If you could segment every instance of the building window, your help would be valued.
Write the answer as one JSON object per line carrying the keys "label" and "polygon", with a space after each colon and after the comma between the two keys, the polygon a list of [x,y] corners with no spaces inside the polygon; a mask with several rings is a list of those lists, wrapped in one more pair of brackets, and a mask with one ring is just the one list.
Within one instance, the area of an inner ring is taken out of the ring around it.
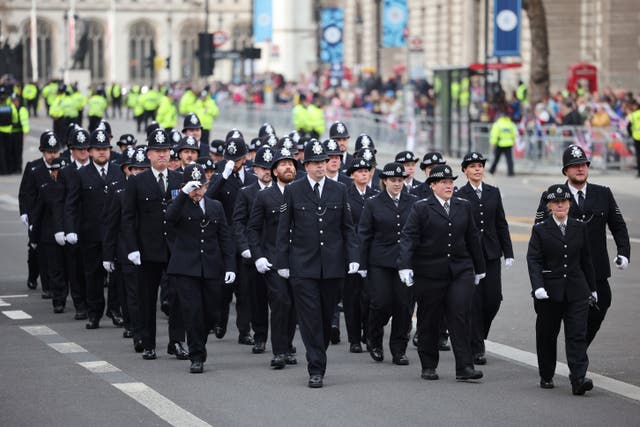
{"label": "building window", "polygon": [[76,44],[76,52],[74,55],[72,69],[90,69],[92,80],[96,81],[104,79],[104,26],[99,22],[95,20],[82,20],[81,31],[77,33],[78,37]]}
{"label": "building window", "polygon": [[150,81],[152,76],[152,71],[153,62],[152,57],[155,56],[154,37],[154,32],[152,27],[147,21],[137,21],[131,24],[129,35],[129,42],[130,48],[129,57],[130,79],[140,81]]}
{"label": "building window", "polygon": [[[38,75],[40,80],[50,79],[52,76],[52,48],[51,25],[47,22],[38,18],[37,23],[37,42],[38,68]],[[25,81],[31,79],[32,73],[30,25],[28,21],[23,27],[22,35],[23,69],[23,74]]]}
{"label": "building window", "polygon": [[198,46],[198,32],[202,30],[204,24],[200,22],[188,21],[183,24],[180,34],[180,60],[181,78],[184,80],[192,80],[199,77],[199,68],[196,53]]}

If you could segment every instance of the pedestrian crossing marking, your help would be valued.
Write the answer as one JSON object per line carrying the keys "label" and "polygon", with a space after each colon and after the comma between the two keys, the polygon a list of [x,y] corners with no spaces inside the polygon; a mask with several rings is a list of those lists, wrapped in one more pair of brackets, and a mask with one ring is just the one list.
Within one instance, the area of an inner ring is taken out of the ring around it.
{"label": "pedestrian crossing marking", "polygon": [[33,326],[22,326],[21,329],[34,336],[39,336],[56,335],[57,333],[53,330],[46,326],[42,325],[37,325]]}
{"label": "pedestrian crossing marking", "polygon": [[6,311],[2,311],[2,313],[10,319],[15,320],[21,320],[30,319],[33,317],[21,310],[8,310]]}
{"label": "pedestrian crossing marking", "polygon": [[70,342],[64,342],[60,343],[49,343],[48,345],[60,353],[64,354],[75,353],[87,352],[88,351],[76,343]]}
{"label": "pedestrian crossing marking", "polygon": [[90,361],[88,362],[78,362],[78,364],[93,373],[101,373],[120,372],[121,370],[113,365],[105,361]]}

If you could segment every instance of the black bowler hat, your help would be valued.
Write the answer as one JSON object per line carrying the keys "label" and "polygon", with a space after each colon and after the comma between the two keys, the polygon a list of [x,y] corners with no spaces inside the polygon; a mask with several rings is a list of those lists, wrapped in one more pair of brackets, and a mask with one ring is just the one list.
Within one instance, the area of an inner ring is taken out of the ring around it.
{"label": "black bowler hat", "polygon": [[430,166],[437,165],[442,165],[447,163],[441,153],[437,152],[429,152],[424,155],[421,163],[420,164],[420,168],[423,170]]}
{"label": "black bowler hat", "polygon": [[374,154],[377,152],[373,141],[367,134],[362,133],[356,138],[355,145],[355,150],[358,151],[364,148],[369,148]]}
{"label": "black bowler hat", "polygon": [[242,133],[239,129],[235,128],[232,128],[227,134],[225,138],[225,142],[232,138],[235,139],[239,139],[239,138],[244,140],[243,134]]}
{"label": "black bowler hat", "polygon": [[179,158],[177,150],[177,146],[173,147],[172,147],[168,150],[170,150],[170,160],[179,160]]}
{"label": "black bowler hat", "polygon": [[196,163],[192,163],[185,166],[183,173],[183,184],[192,181],[197,181],[201,183],[201,184],[205,184],[207,181],[205,174],[205,170],[203,166]]}
{"label": "black bowler hat", "polygon": [[136,152],[136,148],[134,146],[128,145],[130,146],[126,146],[126,148],[118,159],[116,163],[122,168],[127,167],[133,162],[133,158]]}
{"label": "black bowler hat", "polygon": [[42,152],[57,152],[60,150],[60,146],[59,141],[55,134],[51,130],[47,130],[41,134],[40,141],[39,150]]}
{"label": "black bowler hat", "polygon": [[253,163],[254,166],[258,166],[266,169],[270,169],[275,156],[275,153],[273,148],[269,146],[264,146],[257,150]]}
{"label": "black bowler hat", "polygon": [[67,127],[65,133],[64,139],[67,145],[71,145],[71,137],[73,133],[74,132],[81,127],[77,124],[75,123],[70,123]]}
{"label": "black bowler hat", "polygon": [[172,148],[164,128],[157,128],[147,135],[148,149],[153,149],[162,150]]}
{"label": "black bowler hat", "polygon": [[395,177],[405,178],[409,175],[405,171],[403,164],[398,162],[390,162],[392,163],[387,163],[384,167],[382,171],[380,171],[379,176],[381,179]]}
{"label": "black bowler hat", "polygon": [[200,150],[199,149],[199,144],[197,140],[192,136],[184,136],[180,141],[180,142],[177,147],[175,147],[176,152],[178,153],[183,150],[188,149],[196,151]]}
{"label": "black bowler hat", "polygon": [[348,168],[346,172],[346,174],[350,176],[356,171],[360,169],[364,169],[371,170],[373,167],[370,162],[362,158],[354,158]]}
{"label": "black bowler hat", "polygon": [[107,135],[109,139],[113,136],[112,133],[111,126],[109,122],[104,120],[101,120],[98,124],[96,128],[96,130],[104,130]]}
{"label": "black bowler hat", "polygon": [[275,129],[273,127],[270,123],[266,122],[259,128],[258,137],[259,138],[263,138],[269,135],[276,135]]}
{"label": "black bowler hat", "polygon": [[143,168],[147,168],[151,166],[149,160],[147,156],[147,147],[142,146],[135,148],[135,152],[132,158],[132,163],[131,161],[130,167]]}
{"label": "black bowler hat", "polygon": [[402,151],[398,153],[397,153],[395,157],[395,162],[400,163],[412,162],[416,162],[419,160],[418,159],[412,151]]}
{"label": "black bowler hat", "polygon": [[461,166],[463,171],[464,171],[467,166],[473,163],[480,163],[484,166],[486,162],[486,158],[484,158],[482,154],[478,152],[469,152],[463,158]]}
{"label": "black bowler hat", "polygon": [[555,184],[550,186],[547,190],[545,199],[548,201],[561,200],[571,200],[572,196],[571,192],[568,186],[564,184]]}
{"label": "black bowler hat", "polygon": [[297,170],[298,163],[294,156],[292,151],[284,147],[280,147],[276,152],[275,156],[271,164],[271,170],[275,169],[279,161],[284,160],[291,160],[294,164],[294,166]]}
{"label": "black bowler hat", "polygon": [[193,129],[201,129],[202,127],[201,123],[198,117],[195,113],[188,113],[185,117],[183,123],[183,132],[184,130]]}
{"label": "black bowler hat", "polygon": [[216,169],[215,164],[212,160],[212,159],[206,156],[202,156],[204,157],[199,157],[196,161],[196,163],[200,164],[206,170],[212,170],[212,171]]}
{"label": "black bowler hat", "polygon": [[151,133],[157,129],[162,129],[160,125],[156,121],[152,121],[145,129],[145,133],[147,136],[148,137]]}
{"label": "black bowler hat", "polygon": [[590,161],[581,147],[571,144],[563,153],[563,164],[562,171],[564,175],[566,169],[569,165],[583,164],[587,164],[587,166],[590,166]]}
{"label": "black bowler hat", "polygon": [[366,160],[375,166],[377,163],[375,155],[375,151],[368,147],[364,147],[359,150],[355,151],[353,155],[354,158],[362,158]]}
{"label": "black bowler hat", "polygon": [[223,140],[217,139],[213,139],[210,144],[211,150],[214,154],[223,155],[224,153],[224,146],[225,144]]}
{"label": "black bowler hat", "polygon": [[108,134],[105,130],[101,129],[96,129],[91,133],[90,137],[90,141],[89,148],[111,148]]}
{"label": "black bowler hat", "polygon": [[130,134],[124,134],[122,135],[121,135],[117,143],[118,146],[126,145],[127,146],[134,146],[138,143],[134,135]]}
{"label": "black bowler hat", "polygon": [[324,148],[325,146],[325,151],[328,156],[339,156],[343,154],[340,150],[338,143],[333,139],[328,139],[323,142]]}
{"label": "black bowler hat", "polygon": [[224,154],[225,160],[229,160],[236,161],[244,157],[248,154],[248,148],[243,138],[239,137],[240,138],[232,138],[228,139],[225,145]]}
{"label": "black bowler hat", "polygon": [[183,137],[182,133],[174,129],[173,128],[169,134],[171,147],[172,146],[177,147],[180,143]]}
{"label": "black bowler hat", "polygon": [[289,150],[292,154],[296,154],[298,151],[297,145],[295,143],[289,136],[286,136],[279,139],[278,142],[275,147],[277,149],[285,148]]}
{"label": "black bowler hat", "polygon": [[303,163],[314,162],[322,162],[328,160],[328,156],[322,143],[318,140],[314,138],[314,139],[309,140],[304,149],[304,158]]}
{"label": "black bowler hat", "polygon": [[262,146],[267,145],[272,147],[276,147],[278,143],[278,139],[276,135],[274,134],[268,134],[261,137],[260,136],[261,144]]}
{"label": "black bowler hat", "polygon": [[440,164],[433,167],[430,171],[429,176],[425,182],[430,183],[435,182],[444,179],[450,179],[454,180],[457,179],[457,176],[453,176],[451,167],[447,165],[442,165]]}
{"label": "black bowler hat", "polygon": [[72,149],[89,149],[90,134],[85,129],[79,128],[71,133],[69,140],[69,144]]}
{"label": "black bowler hat", "polygon": [[346,126],[343,122],[339,121],[335,121],[331,126],[329,132],[329,137],[332,139],[336,139],[340,138],[341,139],[350,137],[348,130]]}

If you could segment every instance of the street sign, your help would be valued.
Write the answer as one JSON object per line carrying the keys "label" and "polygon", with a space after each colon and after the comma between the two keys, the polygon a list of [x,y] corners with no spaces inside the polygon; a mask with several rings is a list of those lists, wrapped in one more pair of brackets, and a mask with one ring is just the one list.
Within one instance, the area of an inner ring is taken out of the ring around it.
{"label": "street sign", "polygon": [[214,60],[215,59],[240,59],[241,57],[241,52],[239,51],[216,51],[213,55]]}
{"label": "street sign", "polygon": [[216,48],[220,47],[226,43],[229,39],[229,38],[228,34],[224,31],[217,31],[213,32],[213,44]]}
{"label": "street sign", "polygon": [[421,37],[411,37],[409,41],[409,45],[410,51],[413,51],[418,52],[423,51],[423,41]]}

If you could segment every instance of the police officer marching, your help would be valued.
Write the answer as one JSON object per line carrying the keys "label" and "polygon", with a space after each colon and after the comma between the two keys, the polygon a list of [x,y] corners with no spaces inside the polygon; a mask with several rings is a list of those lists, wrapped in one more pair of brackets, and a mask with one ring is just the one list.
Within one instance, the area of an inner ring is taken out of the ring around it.
{"label": "police officer marching", "polygon": [[335,141],[338,145],[340,153],[340,169],[344,174],[351,165],[354,156],[348,152],[348,144],[350,137],[347,127],[342,121],[336,121],[330,126],[329,133],[329,138]]}
{"label": "police officer marching", "polygon": [[395,157],[395,162],[402,164],[404,168],[407,175],[404,184],[404,190],[408,192],[412,192],[412,189],[422,184],[422,181],[419,181],[414,178],[415,170],[415,166],[418,160],[419,160],[412,151],[402,151],[397,153]]}
{"label": "police officer marching", "polygon": [[[434,166],[439,165],[443,165],[447,163],[441,153],[437,152],[427,152],[424,156],[419,166],[428,178],[430,171]],[[410,192],[415,195],[420,199],[431,197],[433,194],[431,187],[428,182],[423,182],[413,188]]]}

